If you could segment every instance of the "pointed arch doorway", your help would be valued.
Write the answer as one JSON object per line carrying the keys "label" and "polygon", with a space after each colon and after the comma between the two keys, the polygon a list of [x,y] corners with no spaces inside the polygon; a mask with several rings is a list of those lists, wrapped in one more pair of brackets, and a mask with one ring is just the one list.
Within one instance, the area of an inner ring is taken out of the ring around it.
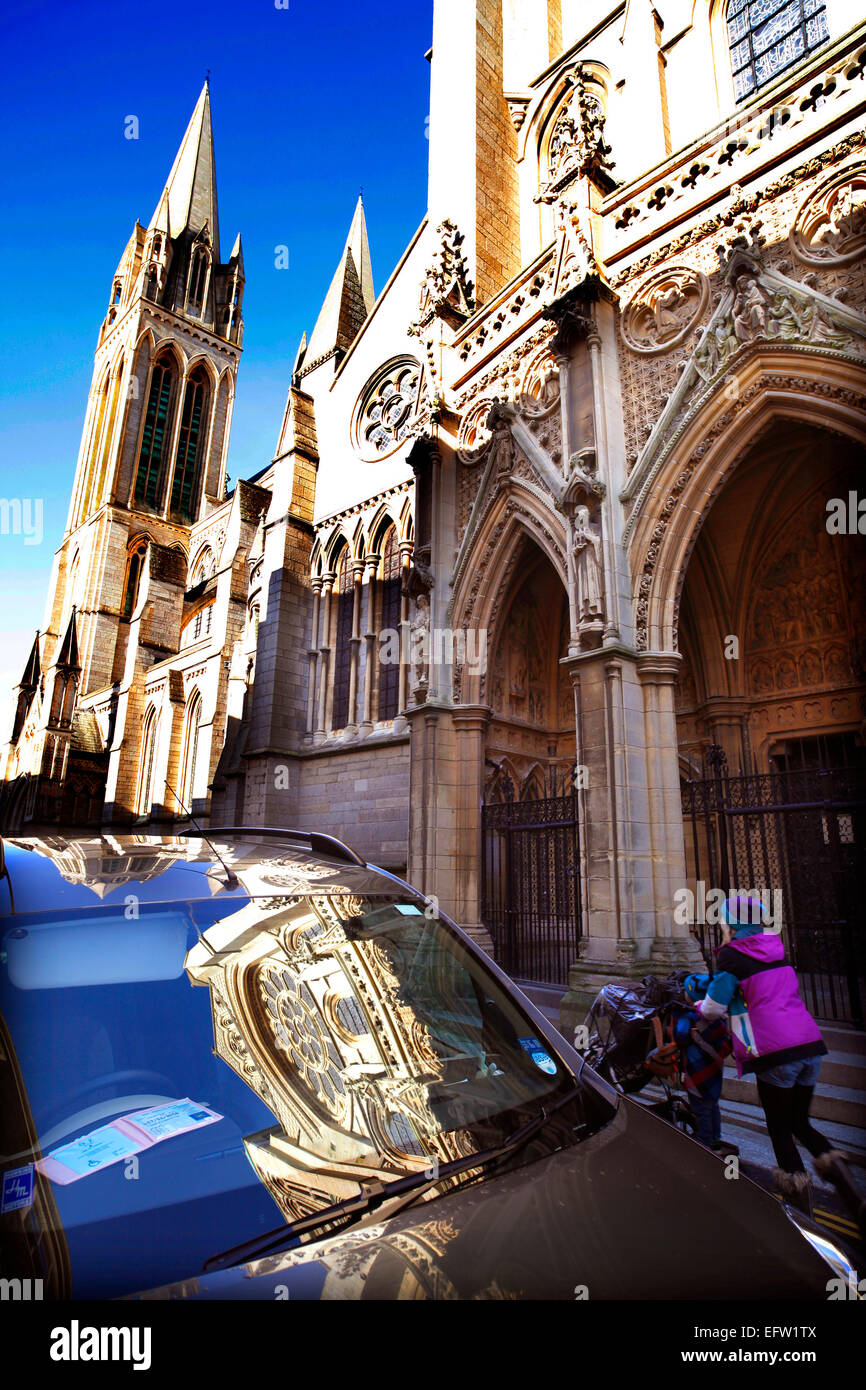
{"label": "pointed arch doorway", "polygon": [[570,679],[559,661],[568,651],[569,615],[566,590],[548,558],[528,537],[523,537],[491,642],[488,689],[491,712],[485,751],[485,789],[482,810],[482,919],[492,938],[497,959],[507,972],[520,980],[565,987],[581,933],[581,910],[578,802],[574,781],[575,735],[574,701]]}
{"label": "pointed arch doorway", "polygon": [[707,952],[718,942],[718,925],[704,921],[704,892],[737,888],[766,894],[810,1008],[818,1017],[863,1027],[866,1007],[866,917],[860,883],[866,820],[866,745],[862,716],[866,685],[866,556],[859,531],[828,525],[831,498],[845,505],[861,486],[866,455],[861,445],[816,426],[779,421],[761,436],[716,498],[704,521],[684,573],[679,616],[679,643],[682,659],[676,698],[687,874],[698,911],[694,929]]}

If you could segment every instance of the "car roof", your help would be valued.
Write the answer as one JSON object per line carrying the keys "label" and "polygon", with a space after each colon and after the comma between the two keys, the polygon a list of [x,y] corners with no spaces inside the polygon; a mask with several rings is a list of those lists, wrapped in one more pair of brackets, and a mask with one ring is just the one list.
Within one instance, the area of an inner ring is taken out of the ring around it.
{"label": "car roof", "polygon": [[101,905],[122,908],[131,897],[141,903],[161,903],[231,897],[268,897],[323,892],[366,896],[398,892],[402,881],[366,863],[339,841],[317,833],[249,828],[218,829],[167,834],[96,832],[79,836],[60,834],[3,838],[6,884],[0,884],[0,914],[91,908]]}

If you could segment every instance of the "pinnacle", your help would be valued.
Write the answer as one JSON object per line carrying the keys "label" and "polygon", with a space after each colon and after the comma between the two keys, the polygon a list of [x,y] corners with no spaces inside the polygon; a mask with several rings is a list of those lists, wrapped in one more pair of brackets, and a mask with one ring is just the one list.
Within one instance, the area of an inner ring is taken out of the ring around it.
{"label": "pinnacle", "polygon": [[[214,258],[219,261],[219,239],[215,163],[214,157],[208,79],[206,79],[156,209],[149,225],[149,231],[161,227],[175,237],[188,228],[196,235],[206,223],[212,240]],[[162,226],[167,214],[168,227]]]}
{"label": "pinnacle", "polygon": [[305,360],[312,364],[336,349],[344,351],[348,350],[373,308],[375,300],[370,256],[363,202],[359,195],[345,247],[307,348]]}

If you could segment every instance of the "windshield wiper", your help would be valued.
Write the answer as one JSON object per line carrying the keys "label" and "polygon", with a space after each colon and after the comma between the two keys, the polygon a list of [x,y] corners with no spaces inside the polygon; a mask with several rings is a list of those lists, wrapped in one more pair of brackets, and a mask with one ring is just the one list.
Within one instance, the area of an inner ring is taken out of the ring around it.
{"label": "windshield wiper", "polygon": [[446,1179],[471,1169],[488,1167],[513,1154],[533,1137],[555,1112],[585,1092],[583,1086],[577,1084],[548,1108],[544,1108],[500,1146],[442,1164],[437,1168],[435,1178],[430,1178],[425,1171],[410,1174],[386,1183],[377,1180],[365,1186],[362,1192],[292,1223],[284,1224],[271,1231],[210,1257],[202,1267],[202,1274],[211,1273],[279,1250],[295,1237],[311,1232],[333,1221],[344,1219],[335,1234],[339,1234],[364,1216],[392,1198],[411,1195],[413,1199],[421,1195],[421,1190],[434,1187]]}

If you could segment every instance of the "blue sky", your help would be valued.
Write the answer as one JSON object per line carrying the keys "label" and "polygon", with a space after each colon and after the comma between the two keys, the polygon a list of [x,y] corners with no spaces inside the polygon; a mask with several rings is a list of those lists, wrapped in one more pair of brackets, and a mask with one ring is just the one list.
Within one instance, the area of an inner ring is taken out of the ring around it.
{"label": "blue sky", "polygon": [[[429,67],[433,0],[290,1],[281,9],[270,0],[192,0],[150,8],[116,3],[25,3],[0,14],[0,159],[3,167],[0,253],[4,270],[0,343],[0,498],[42,499],[43,540],[29,545],[24,535],[0,534],[0,741],[8,735],[10,685],[18,680],[36,629],[42,622],[53,555],[63,533],[92,369],[93,355],[115,268],[136,220],[150,219],[205,77],[210,68],[222,256],[227,258],[237,231],[242,234],[246,273],[244,342],[229,459],[231,477],[250,475],[268,462],[275,446],[294,356],[303,330],[310,332],[342,249],[359,190],[363,186],[376,290],[380,290],[425,212]],[[289,246],[289,270],[275,270],[275,246]],[[139,117],[139,140],[123,138],[128,115]]]}

